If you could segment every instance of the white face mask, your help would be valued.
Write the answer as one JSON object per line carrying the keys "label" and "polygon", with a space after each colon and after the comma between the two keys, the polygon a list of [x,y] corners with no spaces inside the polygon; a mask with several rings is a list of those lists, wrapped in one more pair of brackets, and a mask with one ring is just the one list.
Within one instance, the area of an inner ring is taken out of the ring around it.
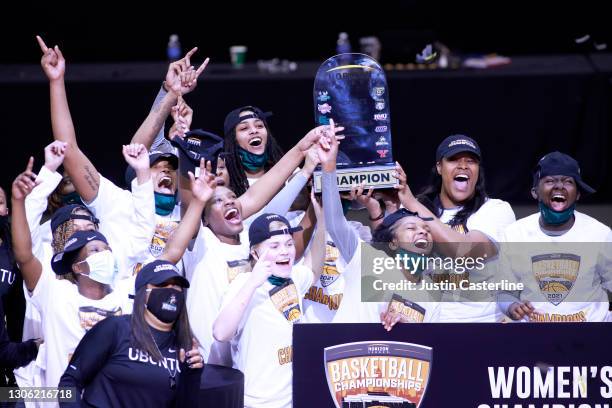
{"label": "white face mask", "polygon": [[83,261],[78,263],[87,262],[90,271],[88,277],[97,282],[104,284],[112,284],[117,272],[117,267],[114,256],[110,250],[106,250],[99,252],[97,252],[89,256]]}

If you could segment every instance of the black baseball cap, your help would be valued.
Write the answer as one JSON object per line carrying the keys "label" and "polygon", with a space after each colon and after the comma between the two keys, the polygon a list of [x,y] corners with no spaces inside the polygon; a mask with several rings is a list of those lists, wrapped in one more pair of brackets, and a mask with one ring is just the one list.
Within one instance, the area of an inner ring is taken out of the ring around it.
{"label": "black baseball cap", "polygon": [[[99,224],[99,220],[94,216],[88,208],[82,205],[76,204],[71,204],[59,208],[53,215],[51,219],[51,229],[54,233],[58,227],[69,220],[76,219],[82,219],[90,221],[97,226]],[[90,215],[80,214],[74,214],[78,210],[82,210],[88,213]]]}
{"label": "black baseball cap", "polygon": [[79,250],[85,246],[88,243],[95,240],[105,242],[108,246],[108,243],[104,235],[97,231],[75,231],[66,242],[63,251],[56,254],[52,257],[51,265],[54,272],[58,275],[63,275],[72,272],[72,264]]}
{"label": "black baseball cap", "polygon": [[561,175],[573,177],[576,183],[582,192],[590,194],[595,192],[595,190],[584,182],[581,177],[581,171],[578,163],[575,159],[568,155],[557,151],[544,155],[541,159],[540,159],[533,173],[533,186],[536,187],[540,179],[547,176]]}
{"label": "black baseball cap", "polygon": [[[251,224],[249,230],[249,239],[251,247],[264,241],[275,235],[290,234],[302,230],[302,226],[292,227],[287,219],[281,215],[268,213],[264,213],[255,219]],[[286,228],[270,231],[270,223],[277,221],[285,224]]]}
{"label": "black baseball cap", "polygon": [[200,159],[204,158],[205,161],[211,161],[213,174],[216,170],[216,164],[218,155],[223,151],[224,145],[224,139],[213,133],[201,129],[197,129],[186,133],[184,138],[176,137],[170,143],[177,148],[179,155],[179,167],[180,173],[187,178],[189,170],[195,174],[195,169],[199,167]]}
{"label": "black baseball cap", "polygon": [[[272,116],[272,112],[264,112],[260,109],[254,106],[244,106],[233,110],[228,115],[227,113],[224,123],[224,133],[225,137],[229,136],[234,128],[241,122],[246,119],[255,118],[261,119],[266,127],[268,127],[267,120],[268,117]],[[240,113],[245,111],[250,111],[253,113],[248,115],[240,116]]]}
{"label": "black baseball cap", "polygon": [[[153,166],[157,161],[162,160],[168,160],[171,166],[177,170],[179,161],[177,155],[172,152],[153,151],[149,153],[149,158],[150,166]],[[136,177],[136,172],[131,166],[127,166],[125,174],[125,180],[128,187],[130,187],[133,179]]]}
{"label": "black baseball cap", "polygon": [[385,217],[383,221],[376,229],[373,236],[373,241],[378,242],[390,242],[392,239],[391,228],[395,223],[403,218],[410,216],[417,217],[424,221],[433,221],[433,218],[429,217],[421,217],[417,212],[413,212],[408,210],[404,208],[400,208],[400,209]]}
{"label": "black baseball cap", "polygon": [[456,135],[452,135],[444,139],[439,145],[436,151],[436,160],[437,162],[444,158],[450,157],[458,153],[467,152],[471,153],[477,156],[478,159],[481,160],[481,151],[476,141],[468,136],[458,134]]}
{"label": "black baseball cap", "polygon": [[137,291],[148,284],[159,285],[171,279],[176,279],[180,286],[185,288],[189,288],[190,284],[184,277],[180,275],[179,271],[175,265],[168,261],[162,260],[155,260],[143,266],[141,270],[138,273],[135,280],[135,290]]}

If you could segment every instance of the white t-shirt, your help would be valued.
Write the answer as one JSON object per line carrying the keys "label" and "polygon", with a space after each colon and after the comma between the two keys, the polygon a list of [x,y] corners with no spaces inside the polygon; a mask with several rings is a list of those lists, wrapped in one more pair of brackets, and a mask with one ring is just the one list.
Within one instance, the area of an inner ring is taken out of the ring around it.
{"label": "white t-shirt", "polygon": [[[381,302],[362,302],[362,249],[363,241],[359,240],[358,247],[349,263],[344,267],[344,271],[342,275],[344,282],[344,291],[341,303],[332,320],[333,323],[381,323],[380,314],[387,309],[393,293],[387,293],[385,301]],[[438,303],[425,292],[418,292],[419,299],[407,299],[415,302],[425,310],[423,322],[433,322],[437,321],[439,317],[440,307]],[[383,257],[387,256],[383,251],[375,250],[379,257]]]}
{"label": "white t-shirt", "polygon": [[[608,297],[605,290],[612,291],[612,232],[608,227],[588,215],[575,211],[575,222],[571,229],[561,235],[550,236],[543,232],[539,224],[540,213],[533,214],[514,223],[505,230],[503,236],[502,257],[500,264],[504,273],[509,273],[513,282],[523,282],[525,287],[518,296],[521,301],[530,300],[539,316],[531,321],[550,322],[571,321],[603,322],[608,318]],[[559,270],[566,272],[560,277]]]}
{"label": "white t-shirt", "polygon": [[[112,249],[118,263],[119,273],[117,279],[121,279],[132,275],[136,265],[148,262],[154,258],[151,253],[152,242],[156,244],[158,235],[156,231],[160,217],[155,214],[155,203],[153,185],[151,180],[139,185],[136,178],[132,182],[132,190],[128,191],[120,188],[104,177],[100,175],[100,184],[96,198],[87,206],[100,221],[100,231],[107,239]],[[177,212],[180,220],[180,210],[175,207],[175,211],[170,215],[161,219],[175,220]],[[161,237],[166,237],[167,233],[160,233]]]}
{"label": "white t-shirt", "polygon": [[[282,407],[290,408],[292,404],[292,327],[297,321],[289,321],[282,312],[277,309],[270,298],[269,291],[275,287],[266,281],[254,293],[250,302],[245,311],[236,334],[231,342],[233,359],[237,368],[245,374],[245,407],[277,408]],[[313,282],[313,272],[306,267],[298,265],[293,267],[291,276],[296,288],[300,310],[302,310],[301,299]],[[249,279],[249,274],[240,274],[231,284],[223,299],[223,307],[232,302],[240,290]]]}
{"label": "white t-shirt", "polygon": [[[502,320],[502,314],[495,301],[486,301],[478,302],[461,300],[461,292],[445,291],[442,296],[440,315],[440,322],[496,322]],[[467,232],[464,226],[454,227],[458,232],[463,233],[476,230],[482,232],[494,241],[498,241],[504,228],[517,220],[511,207],[507,202],[497,199],[488,199],[477,211],[467,218]],[[440,218],[441,222],[448,224],[461,208],[445,209]],[[487,278],[486,273],[476,279],[479,281]]]}
{"label": "white t-shirt", "polygon": [[250,271],[248,237],[248,232],[244,230],[240,235],[240,245],[231,245],[221,242],[208,227],[201,226],[192,250],[185,253],[183,260],[187,277],[190,282],[186,301],[192,331],[200,345],[200,350],[205,362],[215,364],[231,366],[231,354],[227,343],[220,343],[215,341],[212,334],[212,328],[220,309],[222,298],[233,279],[241,273]]}
{"label": "white t-shirt", "polygon": [[116,290],[99,300],[89,299],[79,294],[77,286],[69,281],[56,279],[47,273],[43,273],[29,299],[41,314],[43,321],[44,342],[41,346],[35,363],[41,370],[42,386],[56,387],[69,362],[71,356],[81,339],[89,329],[99,321],[110,315],[123,314],[129,299],[126,294]]}

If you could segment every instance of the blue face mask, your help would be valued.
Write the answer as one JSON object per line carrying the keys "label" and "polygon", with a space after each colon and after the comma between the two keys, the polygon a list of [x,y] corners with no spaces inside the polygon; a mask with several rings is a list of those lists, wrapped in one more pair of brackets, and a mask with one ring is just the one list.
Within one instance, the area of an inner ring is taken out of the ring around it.
{"label": "blue face mask", "polygon": [[538,204],[541,216],[546,224],[553,225],[561,225],[565,223],[573,216],[575,209],[575,203],[566,209],[562,211],[558,212],[553,210],[540,201]]}
{"label": "blue face mask", "polygon": [[[406,259],[406,263],[409,267],[410,271],[413,275],[418,276],[422,275],[426,265],[427,261],[427,257],[423,254],[408,251],[400,247],[397,252],[400,254],[402,260],[402,264],[404,263],[404,259]],[[416,268],[413,272],[412,268],[416,265]]]}
{"label": "blue face mask", "polygon": [[173,210],[176,204],[176,194],[166,194],[154,192],[156,213],[157,215],[164,216],[169,215]]}
{"label": "blue face mask", "polygon": [[275,286],[282,286],[285,282],[289,281],[289,278],[284,278],[278,277],[274,275],[272,275],[268,277],[268,282]]}
{"label": "blue face mask", "polygon": [[268,156],[267,151],[260,155],[254,154],[250,152],[239,147],[238,152],[242,164],[248,171],[255,172],[260,170],[266,164],[268,160]]}
{"label": "blue face mask", "polygon": [[62,203],[65,205],[75,204],[84,205],[79,194],[75,191],[72,192],[64,195],[62,195]]}

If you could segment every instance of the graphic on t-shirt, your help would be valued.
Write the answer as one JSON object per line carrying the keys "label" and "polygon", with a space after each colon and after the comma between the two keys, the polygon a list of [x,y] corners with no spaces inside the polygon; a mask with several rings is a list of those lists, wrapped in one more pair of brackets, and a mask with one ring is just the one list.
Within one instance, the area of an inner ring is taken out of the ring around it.
{"label": "graphic on t-shirt", "polygon": [[324,362],[327,381],[335,407],[340,408],[357,406],[362,407],[419,407],[425,394],[431,370],[432,356],[432,348],[417,344],[398,342],[379,342],[367,341],[343,344],[325,348],[324,353]]}
{"label": "graphic on t-shirt", "polygon": [[299,299],[297,290],[293,281],[290,279],[280,286],[275,287],[269,291],[270,298],[275,307],[277,308],[289,322],[297,322],[301,317],[301,311],[299,303]]}
{"label": "graphic on t-shirt", "polygon": [[106,317],[113,316],[122,316],[122,310],[119,306],[113,310],[108,310],[102,309],[92,306],[81,306],[78,313],[81,327],[87,331],[100,321],[104,320]]}
{"label": "graphic on t-shirt", "polygon": [[416,303],[406,299],[397,294],[393,294],[392,298],[388,306],[388,312],[400,315],[400,323],[420,323],[424,321],[426,309]]}
{"label": "graphic on t-shirt", "polygon": [[554,253],[534,256],[531,258],[532,264],[532,270],[537,281],[541,292],[547,300],[556,306],[562,302],[567,296],[571,290],[576,280],[580,265],[580,256],[572,254],[560,253]]}
{"label": "graphic on t-shirt", "polygon": [[162,254],[165,248],[168,239],[177,227],[179,222],[173,221],[168,221],[162,220],[157,223],[155,232],[152,240],[150,246],[150,253],[156,258]]}
{"label": "graphic on t-shirt", "polygon": [[228,266],[227,271],[228,283],[232,282],[238,274],[242,273],[251,272],[252,267],[248,259],[239,259],[241,260],[227,261]]}
{"label": "graphic on t-shirt", "polygon": [[337,269],[336,263],[339,256],[339,251],[336,247],[333,242],[327,240],[326,247],[326,253],[324,265],[322,272],[320,276],[320,282],[322,287],[327,287],[337,280],[340,275]]}

